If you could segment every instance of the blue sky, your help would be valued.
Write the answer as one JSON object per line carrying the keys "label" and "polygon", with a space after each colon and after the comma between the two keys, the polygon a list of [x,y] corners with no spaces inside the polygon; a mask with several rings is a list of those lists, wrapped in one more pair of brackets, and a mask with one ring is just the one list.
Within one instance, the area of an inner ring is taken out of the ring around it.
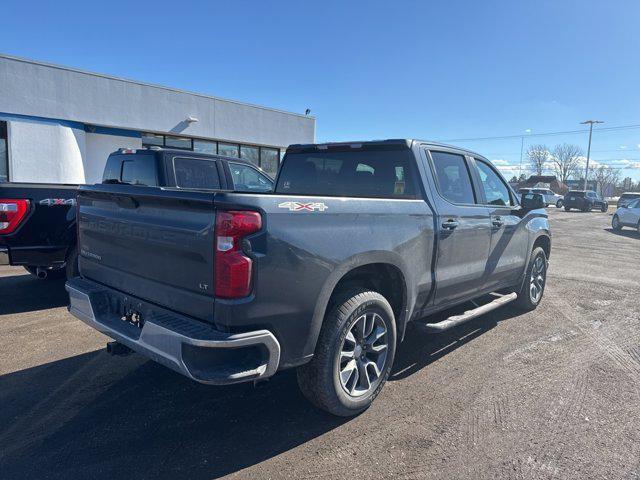
{"label": "blue sky", "polygon": [[[4,0],[0,13],[0,52],[298,112],[310,108],[317,119],[317,141],[402,137],[414,137],[442,140],[521,135],[529,128],[532,134],[583,129],[579,122],[589,118],[605,120],[605,128],[640,124],[640,2],[636,0],[434,1],[312,1],[104,2],[32,2]],[[592,150],[595,162],[629,168],[622,175],[640,179],[640,127],[595,131]],[[476,150],[493,159],[509,174],[520,161],[520,138],[452,142]],[[551,147],[560,142],[576,143],[586,150],[587,134],[528,137],[525,144],[542,143]]]}

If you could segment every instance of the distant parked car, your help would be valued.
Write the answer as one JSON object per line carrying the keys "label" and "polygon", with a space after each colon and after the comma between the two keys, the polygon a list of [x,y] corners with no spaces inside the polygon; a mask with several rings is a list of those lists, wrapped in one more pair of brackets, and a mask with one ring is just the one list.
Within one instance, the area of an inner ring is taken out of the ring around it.
{"label": "distant parked car", "polygon": [[622,194],[618,200],[617,204],[617,208],[619,208],[627,205],[636,199],[640,199],[640,192],[626,192]]}
{"label": "distant parked car", "polygon": [[563,196],[556,193],[549,189],[541,188],[522,188],[518,190],[518,194],[522,194],[531,193],[544,195],[543,196],[546,206],[554,205],[558,208],[562,207],[564,203]]}
{"label": "distant parked car", "polygon": [[612,220],[612,227],[615,231],[619,231],[625,226],[635,228],[640,235],[640,197],[623,206],[618,208],[614,214]]}
{"label": "distant parked car", "polygon": [[603,212],[608,211],[608,202],[594,191],[588,190],[570,190],[564,198],[564,207],[565,211],[569,211],[572,209],[577,209],[585,212],[593,210],[595,208]]}

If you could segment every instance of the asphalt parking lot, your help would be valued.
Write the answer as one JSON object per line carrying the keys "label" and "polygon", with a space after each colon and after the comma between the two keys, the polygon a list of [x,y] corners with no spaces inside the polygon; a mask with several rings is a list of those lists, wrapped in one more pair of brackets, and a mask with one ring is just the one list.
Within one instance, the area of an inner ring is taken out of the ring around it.
{"label": "asphalt parking lot", "polygon": [[173,478],[208,479],[228,475],[235,478],[557,478],[640,479],[640,236],[632,230],[612,232],[609,214],[566,212],[550,208],[554,244],[544,302],[535,312],[522,314],[505,307],[441,336],[429,336],[412,328],[399,351],[392,377],[372,408],[354,419],[338,419],[313,409],[299,393],[293,372],[283,372],[262,386],[207,387],[192,382],[137,355],[110,358],[104,351],[105,338],[66,313],[64,284],[38,281],[18,268],[0,267],[0,479],[48,478]]}

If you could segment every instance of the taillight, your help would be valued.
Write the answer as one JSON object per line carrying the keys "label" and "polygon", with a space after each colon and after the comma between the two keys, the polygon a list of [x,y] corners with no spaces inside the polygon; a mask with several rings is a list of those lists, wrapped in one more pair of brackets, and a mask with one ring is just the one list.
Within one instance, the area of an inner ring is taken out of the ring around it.
{"label": "taillight", "polygon": [[239,298],[248,296],[251,290],[252,260],[243,253],[242,246],[242,239],[246,236],[256,232],[261,229],[262,223],[260,213],[251,211],[218,211],[216,219],[215,286],[215,296],[222,298]]}
{"label": "taillight", "polygon": [[29,201],[22,199],[0,199],[0,234],[9,234],[15,231],[16,229],[25,217],[29,209]]}

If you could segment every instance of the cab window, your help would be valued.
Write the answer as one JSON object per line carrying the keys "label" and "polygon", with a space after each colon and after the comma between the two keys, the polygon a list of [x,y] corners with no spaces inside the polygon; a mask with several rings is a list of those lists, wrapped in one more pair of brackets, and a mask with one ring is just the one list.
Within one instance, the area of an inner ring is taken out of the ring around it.
{"label": "cab window", "polygon": [[498,206],[512,206],[513,204],[509,190],[506,184],[492,167],[484,161],[476,159],[476,162],[481,182],[484,192],[487,204]]}
{"label": "cab window", "polygon": [[232,162],[228,163],[235,191],[254,192],[267,192],[273,190],[273,181],[268,177],[260,172],[256,169],[250,166]]}
{"label": "cab window", "polygon": [[475,204],[476,200],[465,158],[461,155],[446,152],[430,151],[438,185],[438,190],[443,197],[450,202],[456,204]]}

